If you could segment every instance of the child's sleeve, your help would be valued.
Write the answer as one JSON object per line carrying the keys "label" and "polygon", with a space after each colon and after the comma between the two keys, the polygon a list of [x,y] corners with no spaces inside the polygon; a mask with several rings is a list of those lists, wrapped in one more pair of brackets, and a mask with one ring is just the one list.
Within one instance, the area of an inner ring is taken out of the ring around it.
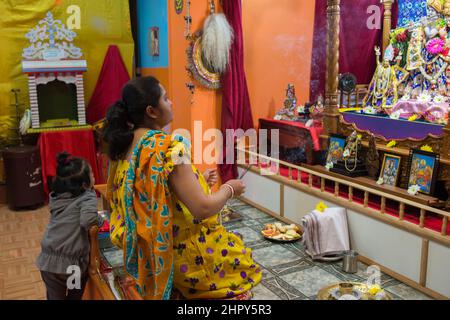
{"label": "child's sleeve", "polygon": [[85,229],[90,229],[88,228],[92,226],[98,224],[98,214],[97,199],[96,195],[94,191],[86,191],[90,193],[89,194],[81,203],[80,222],[81,227]]}

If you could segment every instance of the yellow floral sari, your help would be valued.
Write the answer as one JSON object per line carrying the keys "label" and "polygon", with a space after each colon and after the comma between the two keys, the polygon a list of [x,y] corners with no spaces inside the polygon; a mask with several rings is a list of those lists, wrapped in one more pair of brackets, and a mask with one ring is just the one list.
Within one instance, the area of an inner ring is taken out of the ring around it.
{"label": "yellow floral sari", "polygon": [[172,156],[182,156],[186,153],[181,137],[177,140],[171,142],[171,136],[159,131],[149,131],[134,148],[131,161],[124,160],[111,164],[108,186],[111,208],[111,238],[113,243],[124,250],[124,262],[126,271],[136,282],[138,291],[144,299],[154,300],[169,299],[171,294],[173,278],[173,248],[172,225],[173,202],[168,185],[168,177],[173,169]]}
{"label": "yellow floral sari", "polygon": [[[114,244],[124,249],[126,272],[136,280],[139,291],[145,299],[169,299],[172,286],[186,299],[225,299],[243,297],[261,280],[262,275],[260,267],[253,261],[251,249],[245,247],[241,238],[235,234],[227,232],[219,222],[218,214],[202,221],[197,220],[168,188],[168,178],[175,165],[189,160],[189,143],[178,136],[171,142],[170,136],[160,132],[150,131],[135,148],[131,163],[125,160],[112,164],[109,183],[111,211],[111,239]],[[209,194],[210,190],[202,174],[192,164],[192,169],[205,193]]]}

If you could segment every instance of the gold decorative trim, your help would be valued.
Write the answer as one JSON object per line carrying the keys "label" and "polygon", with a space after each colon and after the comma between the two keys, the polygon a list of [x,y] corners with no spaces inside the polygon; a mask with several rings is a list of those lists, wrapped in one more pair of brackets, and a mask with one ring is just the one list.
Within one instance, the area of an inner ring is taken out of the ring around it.
{"label": "gold decorative trim", "polygon": [[26,132],[29,134],[39,133],[50,132],[69,131],[75,130],[86,129],[92,129],[92,126],[90,125],[86,125],[82,126],[65,127],[57,128],[44,128],[34,129],[30,129]]}
{"label": "gold decorative trim", "polygon": [[209,89],[216,90],[221,88],[221,76],[219,73],[215,73],[209,70],[204,63],[202,57],[202,31],[199,31],[194,35],[190,45],[187,50],[188,60],[188,71],[191,73],[192,77],[205,87]]}

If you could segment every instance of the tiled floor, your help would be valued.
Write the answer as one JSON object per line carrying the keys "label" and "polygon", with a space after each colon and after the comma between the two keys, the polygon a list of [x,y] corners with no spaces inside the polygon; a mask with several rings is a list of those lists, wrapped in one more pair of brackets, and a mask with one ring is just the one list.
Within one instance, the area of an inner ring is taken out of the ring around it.
{"label": "tiled floor", "polygon": [[[370,276],[366,271],[367,267],[360,263],[358,273],[354,275],[349,275],[342,272],[340,263],[320,263],[312,261],[306,254],[302,246],[299,242],[292,244],[278,244],[267,241],[260,235],[260,231],[264,224],[274,222],[275,219],[254,208],[236,200],[229,204],[244,215],[244,220],[228,224],[227,228],[242,234],[247,246],[253,249],[255,260],[264,268],[262,282],[254,289],[255,299],[260,300],[279,300],[314,299],[319,289],[326,285],[345,280],[364,282]],[[36,211],[15,212],[11,211],[5,206],[0,206],[0,299],[45,299],[45,288],[40,278],[40,274],[34,265],[35,260],[40,250],[40,242],[48,220],[48,212],[46,206]],[[396,299],[430,299],[421,293],[386,275],[382,275],[382,285]]]}
{"label": "tiled floor", "polygon": [[[315,299],[319,290],[328,285],[343,281],[366,282],[372,273],[368,272],[366,265],[359,263],[357,273],[352,275],[342,272],[342,262],[326,263],[314,261],[306,254],[303,245],[299,242],[287,244],[274,243],[266,240],[260,235],[260,231],[266,223],[276,222],[276,220],[262,212],[235,199],[229,206],[244,214],[244,220],[228,224],[227,229],[241,233],[247,246],[252,248],[254,258],[264,269],[262,283],[254,288],[255,300],[282,300]],[[413,300],[432,299],[423,294],[392,278],[385,274],[381,274],[381,286],[391,294],[394,299],[401,300]]]}

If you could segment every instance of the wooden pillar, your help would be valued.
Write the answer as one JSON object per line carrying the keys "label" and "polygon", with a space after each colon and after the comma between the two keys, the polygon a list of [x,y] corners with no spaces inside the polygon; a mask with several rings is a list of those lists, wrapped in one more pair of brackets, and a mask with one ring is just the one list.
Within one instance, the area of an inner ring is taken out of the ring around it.
{"label": "wooden pillar", "polygon": [[367,208],[369,204],[369,194],[366,190],[364,193],[364,207]]}
{"label": "wooden pillar", "polygon": [[[443,148],[441,148],[441,157],[448,158],[450,158],[450,120],[447,125],[443,128],[444,134],[443,144]],[[450,111],[449,113],[449,118],[450,116]]]}
{"label": "wooden pillar", "polygon": [[338,182],[335,182],[335,197],[339,197],[340,185]]}
{"label": "wooden pillar", "polygon": [[324,126],[329,134],[338,132],[339,111],[338,108],[338,87],[339,65],[339,49],[340,43],[339,39],[340,29],[340,0],[327,0],[327,56],[326,79],[325,105],[324,120]]}
{"label": "wooden pillar", "polygon": [[422,240],[421,260],[420,273],[420,277],[419,284],[424,287],[426,286],[427,275],[428,267],[429,246],[429,240],[425,239]]}
{"label": "wooden pillar", "polygon": [[404,220],[405,206],[405,204],[404,203],[400,203],[399,212],[399,218],[402,222]]}
{"label": "wooden pillar", "polygon": [[447,234],[447,233],[448,217],[444,217],[443,219],[442,228],[441,234],[444,236],[448,235]]}
{"label": "wooden pillar", "polygon": [[382,0],[382,2],[384,7],[384,11],[383,32],[383,55],[388,45],[389,47],[390,38],[390,34],[392,26],[392,8],[394,0]]}
{"label": "wooden pillar", "polygon": [[280,216],[283,217],[284,217],[285,213],[285,200],[284,202],[285,195],[284,197],[285,191],[284,184],[280,184]]}
{"label": "wooden pillar", "polygon": [[425,209],[421,209],[420,212],[420,221],[419,226],[420,228],[424,228],[425,224],[426,209],[425,211]]}

